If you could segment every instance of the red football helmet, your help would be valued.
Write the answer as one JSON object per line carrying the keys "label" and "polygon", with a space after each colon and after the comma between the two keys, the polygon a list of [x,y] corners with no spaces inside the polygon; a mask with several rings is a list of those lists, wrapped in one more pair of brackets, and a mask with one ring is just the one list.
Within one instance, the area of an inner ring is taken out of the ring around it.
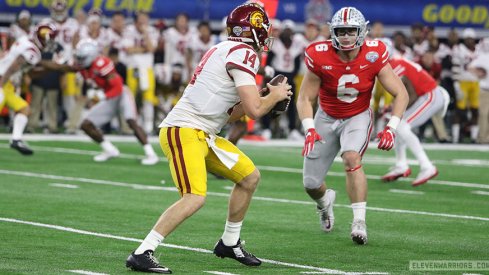
{"label": "red football helmet", "polygon": [[37,25],[33,34],[33,39],[36,45],[42,50],[47,51],[53,51],[56,45],[55,39],[58,33],[58,29],[57,28],[54,24],[46,22],[47,23],[41,23]]}
{"label": "red football helmet", "polygon": [[268,17],[264,10],[259,6],[255,4],[245,4],[237,7],[231,12],[227,18],[226,25],[227,26],[228,40],[249,43],[253,45],[256,50],[267,50],[271,47],[273,39],[270,35],[271,27]]}

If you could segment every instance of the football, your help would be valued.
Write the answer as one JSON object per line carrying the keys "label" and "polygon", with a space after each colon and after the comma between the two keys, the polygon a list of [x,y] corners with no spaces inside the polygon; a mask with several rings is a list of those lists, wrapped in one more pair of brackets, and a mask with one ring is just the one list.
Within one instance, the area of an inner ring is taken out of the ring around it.
{"label": "football", "polygon": [[[273,107],[271,111],[272,117],[275,117],[280,115],[287,110],[288,106],[289,106],[290,100],[286,99],[279,102]],[[278,84],[282,82],[285,77],[284,75],[280,74],[278,74],[272,79],[268,82],[270,85],[277,86]],[[270,92],[268,88],[266,87],[264,88],[267,89],[263,92],[262,96],[266,96]]]}

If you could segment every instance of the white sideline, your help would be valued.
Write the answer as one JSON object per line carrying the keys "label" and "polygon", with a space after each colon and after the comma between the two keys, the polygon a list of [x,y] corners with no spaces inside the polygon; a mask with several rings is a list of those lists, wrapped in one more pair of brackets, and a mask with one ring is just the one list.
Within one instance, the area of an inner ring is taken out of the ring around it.
{"label": "white sideline", "polygon": [[422,195],[426,193],[422,191],[405,190],[399,189],[398,189],[390,189],[389,192],[396,193],[406,194],[415,195]]}
{"label": "white sideline", "polygon": [[[426,150],[433,150],[454,151],[467,150],[483,152],[489,152],[489,145],[483,144],[453,144],[447,143],[443,144],[437,143],[424,143],[423,146]],[[83,134],[72,135],[60,134],[24,134],[24,139],[27,141],[73,141],[92,142],[92,140],[87,136]],[[275,139],[267,141],[257,141],[241,139],[238,145],[248,145],[268,147],[303,147],[303,141],[291,141],[284,139]],[[116,142],[136,142],[136,138],[132,135],[124,136],[126,135],[104,135],[108,140]],[[158,136],[149,136],[148,139],[150,143],[159,143],[159,139]],[[0,134],[0,140],[11,140],[11,134],[4,134]],[[377,148],[377,142],[370,142],[368,148]]]}
{"label": "white sideline", "polygon": [[225,272],[213,271],[202,271],[205,273],[220,275],[240,275],[238,274]]}
{"label": "white sideline", "polygon": [[[95,184],[107,185],[132,188],[135,189],[142,189],[159,190],[177,192],[176,187],[166,187],[150,185],[135,184],[120,182],[85,178],[69,177],[20,171],[6,170],[0,169],[0,174],[31,177],[48,179],[72,181]],[[392,213],[413,214],[418,215],[435,216],[440,217],[461,219],[485,221],[489,221],[489,218],[485,217],[439,213],[420,211],[397,209],[390,209],[377,207],[367,206],[368,210]],[[253,200],[276,202],[281,203],[285,203],[305,205],[314,205],[313,201],[304,201],[284,199],[265,197],[253,196]],[[229,197],[229,193],[207,192],[208,195],[223,197]],[[350,205],[335,204],[335,207],[351,208]]]}
{"label": "white sideline", "polygon": [[[131,238],[109,234],[94,232],[56,225],[47,224],[16,219],[0,217],[0,221],[14,223],[29,225],[40,227],[53,229],[68,232],[76,233],[84,235],[94,236],[112,239],[135,242],[142,242],[142,239]],[[385,272],[347,272],[339,270],[297,264],[277,261],[266,259],[259,259],[265,262],[273,264],[305,269],[316,270],[328,273],[324,273],[326,274],[389,274]],[[162,243],[160,246],[197,252],[210,254],[214,253],[211,251],[206,249],[196,248],[186,246],[174,245],[166,243]]]}
{"label": "white sideline", "polygon": [[[64,148],[48,147],[36,146],[32,146],[32,148],[38,151],[52,152],[72,154],[89,155],[95,155],[101,153],[98,151],[83,150]],[[429,181],[429,184],[462,187],[472,188],[489,189],[489,184],[468,183],[464,182],[446,181],[433,179]],[[301,174],[303,169],[297,168],[278,167],[270,166],[266,166],[256,165],[260,170],[282,172],[297,173]],[[144,155],[125,154],[121,154],[118,158],[137,159],[142,159]],[[345,176],[343,172],[329,172],[327,176],[343,177]],[[367,175],[367,179],[380,180],[382,176],[372,175]],[[410,182],[414,179],[408,178],[401,178],[397,181]],[[5,144],[0,144],[0,148],[10,148]],[[160,161],[167,162],[167,158],[160,158]],[[368,163],[368,159],[366,159],[365,163]],[[388,162],[387,164],[392,164]]]}

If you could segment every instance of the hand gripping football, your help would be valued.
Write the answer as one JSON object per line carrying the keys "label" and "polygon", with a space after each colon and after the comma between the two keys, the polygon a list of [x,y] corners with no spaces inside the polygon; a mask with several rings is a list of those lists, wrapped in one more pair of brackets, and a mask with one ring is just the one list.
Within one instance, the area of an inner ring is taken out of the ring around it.
{"label": "hand gripping football", "polygon": [[[271,111],[272,117],[275,117],[280,115],[287,110],[287,109],[289,105],[290,101],[289,99],[285,99],[281,101],[280,101],[273,107]],[[280,74],[279,74],[269,81],[269,84],[275,86],[282,82],[285,77],[284,75]],[[270,91],[267,87],[264,88],[267,89],[263,92],[262,96],[264,96],[268,95]]]}

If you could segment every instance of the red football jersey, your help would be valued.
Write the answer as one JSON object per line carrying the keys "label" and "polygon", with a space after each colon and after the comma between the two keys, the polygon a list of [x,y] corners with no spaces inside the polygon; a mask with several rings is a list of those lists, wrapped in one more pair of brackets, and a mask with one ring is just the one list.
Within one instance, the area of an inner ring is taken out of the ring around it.
{"label": "red football jersey", "polygon": [[389,61],[395,73],[400,77],[405,76],[411,81],[418,96],[420,96],[432,91],[436,88],[438,84],[434,78],[418,64],[401,57],[396,57]]}
{"label": "red football jersey", "polygon": [[[89,68],[81,71],[82,76],[86,79],[90,79],[94,81],[100,89],[103,89],[107,97],[114,97],[122,94],[122,85],[119,87],[114,87],[114,85],[119,86],[119,83],[122,83],[122,79],[120,75],[116,71],[113,62],[107,57],[103,56],[99,56],[94,60]],[[113,79],[108,79],[107,76],[114,72],[115,74],[115,78],[120,78],[120,81],[113,81]]]}
{"label": "red football jersey", "polygon": [[306,50],[305,62],[308,69],[321,78],[321,85],[319,94],[320,106],[330,116],[341,119],[351,117],[364,111],[369,108],[373,87],[375,82],[375,78],[379,72],[388,62],[388,54],[385,46],[381,41],[375,40],[368,40],[361,46],[357,57],[353,61],[347,62],[341,60],[332,44],[330,40],[310,44]]}

